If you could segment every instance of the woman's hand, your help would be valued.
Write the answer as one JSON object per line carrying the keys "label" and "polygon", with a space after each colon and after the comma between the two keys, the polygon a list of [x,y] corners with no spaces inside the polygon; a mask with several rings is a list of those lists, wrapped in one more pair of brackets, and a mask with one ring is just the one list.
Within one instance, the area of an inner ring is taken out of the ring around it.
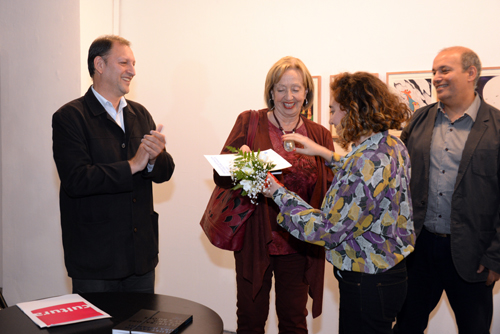
{"label": "woman's hand", "polygon": [[251,152],[251,148],[250,150],[249,146],[245,145],[242,145],[240,148],[241,151],[246,152]]}
{"label": "woman's hand", "polygon": [[319,156],[325,159],[325,161],[331,161],[333,152],[327,148],[318,144],[309,138],[296,133],[288,134],[282,136],[282,140],[292,140],[302,145],[303,149],[296,146],[296,152],[302,154],[312,156]]}
{"label": "woman's hand", "polygon": [[265,197],[272,198],[272,197],[276,190],[283,186],[269,171],[267,174],[266,182],[267,185],[262,192]]}

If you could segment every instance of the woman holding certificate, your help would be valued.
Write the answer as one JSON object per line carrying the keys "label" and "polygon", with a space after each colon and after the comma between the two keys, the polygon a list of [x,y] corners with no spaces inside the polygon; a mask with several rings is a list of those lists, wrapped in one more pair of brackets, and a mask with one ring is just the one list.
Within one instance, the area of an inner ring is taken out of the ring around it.
{"label": "woman holding certificate", "polygon": [[327,260],[334,265],[334,273],[339,282],[340,296],[339,333],[392,333],[392,324],[405,299],[407,284],[405,259],[413,250],[415,240],[411,199],[409,190],[410,174],[410,159],[406,148],[399,138],[389,134],[389,129],[400,129],[410,114],[408,107],[389,91],[386,85],[373,75],[365,72],[339,74],[331,84],[331,114],[330,123],[336,127],[340,145],[345,148],[352,143],[352,149],[343,159],[328,148],[320,145],[298,134],[283,135],[283,140],[292,140],[303,146],[295,151],[308,156],[320,156],[327,160],[336,175],[321,207],[312,205],[302,200],[301,195],[269,176],[270,185],[264,192],[266,196],[272,197],[279,208],[278,223],[295,237],[301,240],[325,247]]}
{"label": "woman holding certificate", "polygon": [[[314,318],[321,314],[322,303],[325,255],[322,247],[304,243],[292,237],[275,222],[280,209],[273,201],[261,195],[257,198],[257,208],[246,223],[246,228],[242,250],[234,252],[237,284],[237,334],[264,333],[265,324],[268,317],[270,293],[273,275],[275,283],[276,305],[280,333],[307,333],[306,308],[308,294],[313,298],[312,313]],[[314,94],[314,87],[311,75],[301,60],[293,57],[284,57],[272,66],[267,75],[264,95],[268,108],[258,111],[258,123],[252,147],[246,146],[251,110],[240,113],[221,153],[230,153],[228,146],[239,148],[243,151],[272,149],[293,165],[276,176],[280,181],[299,195],[312,206],[319,207],[333,177],[331,170],[325,166],[325,161],[320,157],[309,157],[294,152],[294,141],[283,141],[282,135],[292,133],[299,134],[333,151],[333,144],[331,133],[322,126],[301,116],[301,112],[311,107]],[[214,180],[217,185],[228,188],[233,186],[231,177],[222,177],[214,172]]]}

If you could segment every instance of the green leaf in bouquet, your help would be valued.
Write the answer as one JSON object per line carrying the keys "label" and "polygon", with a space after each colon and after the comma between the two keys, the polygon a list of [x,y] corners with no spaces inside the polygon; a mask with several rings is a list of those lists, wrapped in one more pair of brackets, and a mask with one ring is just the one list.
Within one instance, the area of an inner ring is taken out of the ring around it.
{"label": "green leaf in bouquet", "polygon": [[237,149],[234,147],[230,146],[226,146],[227,149],[233,153],[238,153],[238,149]]}

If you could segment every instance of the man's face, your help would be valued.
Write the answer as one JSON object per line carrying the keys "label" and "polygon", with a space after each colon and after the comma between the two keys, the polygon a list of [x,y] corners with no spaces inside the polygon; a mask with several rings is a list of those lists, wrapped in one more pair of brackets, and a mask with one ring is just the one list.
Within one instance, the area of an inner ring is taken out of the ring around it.
{"label": "man's face", "polygon": [[461,52],[458,50],[448,50],[438,54],[434,60],[432,70],[434,76],[433,79],[433,83],[436,89],[438,100],[442,101],[445,105],[451,103],[455,102],[468,97],[472,93],[474,92],[474,85],[473,81],[475,76],[471,74],[469,70],[463,71],[461,61]]}
{"label": "man's face", "polygon": [[114,42],[112,48],[107,56],[103,57],[104,63],[102,66],[101,82],[101,86],[103,90],[103,97],[107,95],[111,98],[120,98],[129,92],[130,88],[130,83],[135,74],[135,60],[133,52],[129,46]]}

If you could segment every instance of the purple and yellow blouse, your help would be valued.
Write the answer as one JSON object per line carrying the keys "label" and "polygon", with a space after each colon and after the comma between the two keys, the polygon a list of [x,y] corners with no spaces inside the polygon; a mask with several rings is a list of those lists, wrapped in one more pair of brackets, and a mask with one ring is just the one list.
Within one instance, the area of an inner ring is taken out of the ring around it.
{"label": "purple and yellow blouse", "polygon": [[314,209],[294,193],[282,187],[273,194],[273,198],[279,207],[278,224],[297,239],[326,247],[326,259],[340,270],[362,272],[372,274],[383,272],[393,267],[413,251],[415,242],[411,197],[409,188],[411,167],[407,149],[399,139],[385,131],[373,135],[357,146],[353,145],[352,150],[338,162],[331,162],[330,166],[335,174],[333,181],[320,209]]}

